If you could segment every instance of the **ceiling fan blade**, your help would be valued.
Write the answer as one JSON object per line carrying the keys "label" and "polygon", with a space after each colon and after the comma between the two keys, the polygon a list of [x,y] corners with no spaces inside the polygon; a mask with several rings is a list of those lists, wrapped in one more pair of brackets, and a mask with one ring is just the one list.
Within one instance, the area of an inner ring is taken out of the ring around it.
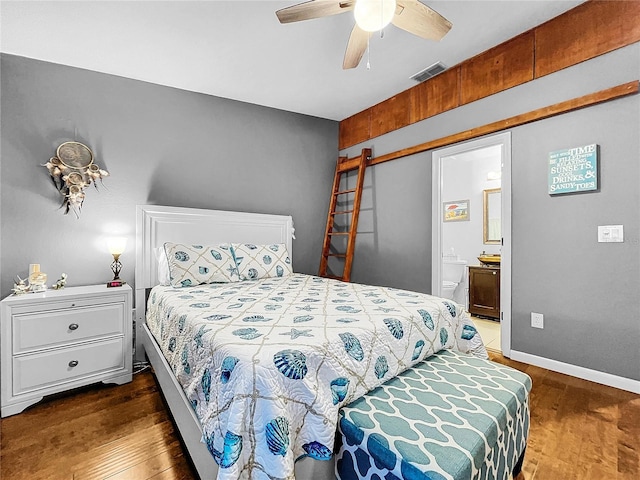
{"label": "ceiling fan blade", "polygon": [[446,35],[452,27],[451,23],[441,15],[417,0],[400,0],[395,14],[392,23],[396,26],[408,32],[423,38],[431,40],[439,40]]}
{"label": "ceiling fan blade", "polygon": [[343,69],[350,69],[358,66],[367,47],[371,33],[361,29],[356,25],[355,25],[350,35],[343,63]]}
{"label": "ceiling fan blade", "polygon": [[276,11],[276,15],[281,23],[288,23],[317,18],[339,14],[353,9],[355,5],[355,0],[312,0]]}

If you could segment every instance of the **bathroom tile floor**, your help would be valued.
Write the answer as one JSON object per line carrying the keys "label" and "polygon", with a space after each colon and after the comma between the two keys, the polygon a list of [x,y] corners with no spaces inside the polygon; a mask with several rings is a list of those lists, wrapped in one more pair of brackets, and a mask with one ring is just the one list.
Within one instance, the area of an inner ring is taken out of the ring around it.
{"label": "bathroom tile floor", "polygon": [[472,316],[472,319],[482,338],[487,349],[497,352],[501,351],[500,343],[501,327],[499,322]]}

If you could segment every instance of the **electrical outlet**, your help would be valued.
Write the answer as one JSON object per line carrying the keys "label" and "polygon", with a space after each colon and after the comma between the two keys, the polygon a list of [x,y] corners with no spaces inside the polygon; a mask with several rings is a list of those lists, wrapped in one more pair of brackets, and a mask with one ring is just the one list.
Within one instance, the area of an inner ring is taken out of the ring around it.
{"label": "electrical outlet", "polygon": [[531,327],[543,329],[544,327],[544,318],[543,314],[539,313],[536,313],[532,312],[531,315]]}

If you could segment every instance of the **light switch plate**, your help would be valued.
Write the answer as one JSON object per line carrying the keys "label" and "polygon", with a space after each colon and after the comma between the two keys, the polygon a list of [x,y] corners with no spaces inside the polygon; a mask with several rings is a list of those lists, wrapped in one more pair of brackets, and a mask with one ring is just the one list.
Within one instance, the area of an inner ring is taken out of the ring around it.
{"label": "light switch plate", "polygon": [[598,242],[611,243],[619,242],[623,242],[624,240],[623,225],[607,225],[603,226],[598,226]]}
{"label": "light switch plate", "polygon": [[540,328],[540,329],[544,328],[544,318],[543,314],[539,313],[536,313],[532,312],[531,315],[531,327],[536,328]]}

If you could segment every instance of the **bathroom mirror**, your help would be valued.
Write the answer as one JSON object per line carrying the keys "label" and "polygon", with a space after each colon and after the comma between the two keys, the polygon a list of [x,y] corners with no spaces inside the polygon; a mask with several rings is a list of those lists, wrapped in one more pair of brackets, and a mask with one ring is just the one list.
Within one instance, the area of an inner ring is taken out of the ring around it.
{"label": "bathroom mirror", "polygon": [[489,189],[483,191],[483,244],[500,244],[502,239],[501,228],[501,188]]}

